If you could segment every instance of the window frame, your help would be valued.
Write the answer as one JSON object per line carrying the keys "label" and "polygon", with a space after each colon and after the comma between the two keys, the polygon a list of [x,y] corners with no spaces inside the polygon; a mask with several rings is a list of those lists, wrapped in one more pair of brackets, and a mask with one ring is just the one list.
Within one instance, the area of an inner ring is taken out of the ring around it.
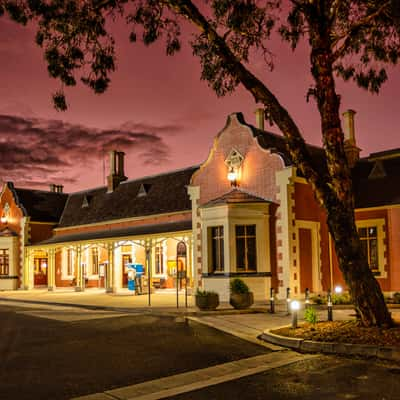
{"label": "window frame", "polygon": [[[210,273],[223,273],[225,269],[225,248],[224,250],[225,242],[224,232],[225,233],[224,225],[216,225],[208,227],[209,245],[209,263],[208,261],[209,269]],[[214,248],[214,243],[217,245]]]}
{"label": "window frame", "polygon": [[385,255],[387,250],[387,246],[385,242],[386,234],[385,228],[386,226],[386,222],[385,218],[380,218],[378,219],[370,219],[356,220],[356,225],[358,234],[360,235],[359,231],[363,228],[376,228],[377,236],[376,234],[377,246],[377,260],[378,266],[375,270],[371,268],[371,270],[377,279],[387,278],[387,271],[385,271],[385,267],[387,263],[387,259]]}
{"label": "window frame", "polygon": [[9,248],[3,248],[1,249],[0,250],[0,276],[9,276],[10,270],[10,252]]}
{"label": "window frame", "polygon": [[[235,234],[235,255],[236,271],[242,273],[257,273],[258,269],[257,244],[257,224],[253,223],[252,224],[234,224]],[[253,243],[252,246],[255,252],[254,255],[254,268],[249,268],[249,245],[250,239]],[[244,252],[244,260],[243,258],[244,267],[239,266],[239,243],[243,241],[244,245],[243,254]],[[243,234],[238,234],[238,228],[243,226]],[[247,233],[250,227],[254,228],[254,234]]]}

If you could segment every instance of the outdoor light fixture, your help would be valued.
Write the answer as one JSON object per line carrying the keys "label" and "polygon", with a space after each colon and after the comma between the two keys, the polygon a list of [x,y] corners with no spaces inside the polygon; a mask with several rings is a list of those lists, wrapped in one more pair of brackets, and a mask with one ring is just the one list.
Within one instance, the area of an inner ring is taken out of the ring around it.
{"label": "outdoor light fixture", "polygon": [[236,170],[232,167],[230,167],[228,171],[227,177],[231,184],[231,186],[237,187],[237,182],[238,174]]}
{"label": "outdoor light fixture", "polygon": [[6,224],[7,222],[7,217],[4,213],[1,217],[1,222],[2,224]]}
{"label": "outdoor light fixture", "polygon": [[309,297],[309,290],[310,289],[306,288],[305,293],[305,308],[308,308],[310,302]]}
{"label": "outdoor light fixture", "polygon": [[243,162],[244,158],[237,149],[232,149],[229,154],[227,158],[225,160],[225,165],[228,167],[227,178],[230,183],[232,187],[237,187],[239,183],[240,171],[241,166]]}
{"label": "outdoor light fixture", "polygon": [[286,295],[287,309],[287,313],[289,316],[290,312],[290,305],[291,301],[290,294],[290,288],[287,288],[286,291]]}
{"label": "outdoor light fixture", "polygon": [[331,290],[328,290],[327,299],[327,307],[328,321],[333,321],[333,305],[332,301]]}
{"label": "outdoor light fixture", "polygon": [[290,306],[292,313],[292,328],[295,329],[297,328],[297,317],[298,311],[300,308],[300,303],[296,300],[295,300],[291,302]]}
{"label": "outdoor light fixture", "polygon": [[6,202],[4,205],[3,209],[3,213],[0,219],[2,224],[7,224],[8,220],[8,216],[10,212],[10,207],[8,203]]}
{"label": "outdoor light fixture", "polygon": [[274,288],[270,288],[270,313],[275,313],[275,297]]}
{"label": "outdoor light fixture", "polygon": [[335,287],[335,293],[337,294],[341,294],[342,292],[342,287],[338,285],[338,286]]}

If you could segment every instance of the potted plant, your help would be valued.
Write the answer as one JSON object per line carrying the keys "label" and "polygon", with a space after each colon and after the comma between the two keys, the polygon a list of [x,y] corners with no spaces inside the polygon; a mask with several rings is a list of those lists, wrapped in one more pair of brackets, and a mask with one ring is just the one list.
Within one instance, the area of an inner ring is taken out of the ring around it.
{"label": "potted plant", "polygon": [[238,278],[236,278],[230,281],[230,305],[236,309],[242,309],[249,308],[254,302],[254,297],[252,292],[250,292],[249,288],[245,282]]}
{"label": "potted plant", "polygon": [[219,297],[218,293],[212,291],[208,291],[202,290],[197,289],[195,296],[195,298],[196,306],[202,311],[214,311],[219,305]]}

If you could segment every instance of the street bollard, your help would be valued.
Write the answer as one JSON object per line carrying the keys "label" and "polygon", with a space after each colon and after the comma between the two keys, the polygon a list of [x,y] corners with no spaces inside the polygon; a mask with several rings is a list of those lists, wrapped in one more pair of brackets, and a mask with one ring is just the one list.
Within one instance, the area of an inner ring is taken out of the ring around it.
{"label": "street bollard", "polygon": [[289,316],[290,312],[290,301],[291,303],[290,294],[290,288],[287,288],[286,293],[287,310],[287,313]]}
{"label": "street bollard", "polygon": [[333,317],[332,300],[331,291],[329,288],[327,296],[327,305],[328,321],[333,321]]}
{"label": "street bollard", "polygon": [[309,297],[309,290],[307,287],[305,290],[305,309],[307,309],[309,305],[310,302]]}
{"label": "street bollard", "polygon": [[275,301],[274,296],[275,296],[274,292],[274,288],[271,288],[270,291],[270,313],[275,313]]}

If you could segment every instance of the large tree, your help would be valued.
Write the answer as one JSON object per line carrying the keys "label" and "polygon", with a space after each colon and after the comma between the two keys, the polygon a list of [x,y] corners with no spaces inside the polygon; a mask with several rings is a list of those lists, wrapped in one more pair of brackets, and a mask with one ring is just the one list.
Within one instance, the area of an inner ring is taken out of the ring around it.
{"label": "large tree", "polygon": [[[340,267],[362,322],[366,326],[391,325],[392,321],[379,286],[370,269],[361,247],[355,222],[351,169],[346,159],[340,116],[340,97],[336,90],[336,79],[353,80],[360,86],[372,92],[378,92],[382,84],[387,78],[385,66],[397,63],[400,53],[399,0],[142,0],[0,0],[0,14],[6,12],[17,22],[25,24],[32,20],[37,24],[36,43],[44,49],[50,75],[69,87],[75,85],[78,78],[97,93],[105,92],[109,83],[109,76],[115,66],[114,40],[107,30],[107,20],[122,16],[132,28],[130,38],[133,43],[139,38],[148,45],[160,39],[165,41],[167,54],[172,55],[181,48],[181,24],[191,23],[197,31],[190,41],[194,54],[199,57],[202,69],[201,78],[207,81],[220,97],[232,91],[240,84],[250,92],[257,103],[262,103],[270,120],[277,125],[285,137],[292,160],[312,187],[318,202],[326,211],[327,223],[334,242]],[[271,35],[278,32],[295,51],[300,40],[307,40],[313,83],[306,97],[316,100],[320,117],[322,138],[326,159],[326,169],[318,169],[308,151],[300,129],[289,113],[270,89],[267,79],[263,81],[251,73],[251,56],[262,53],[268,69],[273,67],[273,57],[269,50]],[[65,95],[61,90],[53,96],[57,108],[66,109]]]}

